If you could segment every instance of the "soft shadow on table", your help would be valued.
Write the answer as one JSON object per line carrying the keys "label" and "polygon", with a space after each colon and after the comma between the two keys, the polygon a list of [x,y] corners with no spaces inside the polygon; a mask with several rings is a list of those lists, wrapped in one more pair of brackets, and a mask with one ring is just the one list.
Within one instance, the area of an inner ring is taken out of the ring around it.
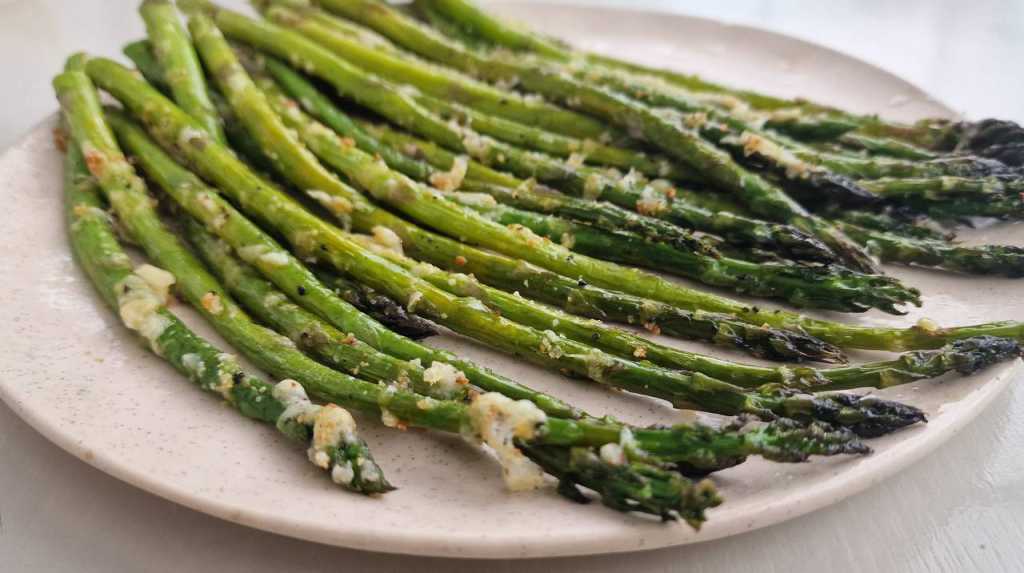
{"label": "soft shadow on table", "polygon": [[[695,572],[742,570],[754,565],[761,571],[845,570],[874,571],[959,570],[1024,570],[1019,547],[991,545],[990,539],[1023,539],[1024,535],[992,536],[994,527],[1020,528],[1024,508],[1019,493],[1024,477],[1024,424],[1024,393],[1013,387],[999,398],[983,415],[936,453],[885,483],[822,511],[774,527],[731,538],[686,547],[631,554],[560,559],[492,562],[411,557],[347,550],[303,542],[228,523],[165,501],[108,476],[52,445],[0,403],[0,523],[0,571],[206,571],[231,572],[406,571],[510,571],[663,571],[684,569]],[[975,477],[938,488],[936,476],[963,468],[960,474]],[[965,506],[960,502],[970,490],[983,490],[982,503]],[[851,535],[855,532],[874,531],[873,535]],[[45,498],[30,492],[49,491]]]}

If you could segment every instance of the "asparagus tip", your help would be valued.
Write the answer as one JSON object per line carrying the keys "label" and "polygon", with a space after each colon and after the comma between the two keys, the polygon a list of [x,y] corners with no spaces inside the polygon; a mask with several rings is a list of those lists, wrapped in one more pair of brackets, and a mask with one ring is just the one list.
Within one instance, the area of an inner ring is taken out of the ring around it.
{"label": "asparagus tip", "polygon": [[985,335],[954,341],[945,348],[945,359],[951,362],[953,369],[964,375],[969,375],[1001,361],[1024,355],[1020,343],[1012,339]]}
{"label": "asparagus tip", "polygon": [[923,411],[913,406],[871,395],[860,396],[843,393],[816,396],[813,409],[815,418],[848,427],[857,435],[868,438],[881,436],[901,428],[921,422],[926,424],[927,418]]}
{"label": "asparagus tip", "polygon": [[719,505],[722,501],[712,481],[705,479],[695,482],[683,476],[668,465],[651,460],[633,459],[622,451],[613,457],[595,448],[548,446],[534,446],[518,444],[522,451],[546,471],[559,479],[558,493],[578,503],[590,501],[578,487],[584,487],[599,494],[604,505],[619,511],[651,514],[665,521],[682,520],[697,530],[705,520],[705,510]]}

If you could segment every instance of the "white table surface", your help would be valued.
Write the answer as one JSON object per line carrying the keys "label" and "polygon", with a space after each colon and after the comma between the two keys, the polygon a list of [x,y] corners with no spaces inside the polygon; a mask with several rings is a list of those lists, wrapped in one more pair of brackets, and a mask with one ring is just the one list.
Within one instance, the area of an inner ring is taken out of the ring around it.
{"label": "white table surface", "polygon": [[[239,571],[406,571],[411,569],[449,571],[615,571],[619,570],[712,572],[751,569],[762,571],[1024,571],[1024,392],[1014,386],[983,415],[933,455],[885,483],[827,509],[776,526],[735,537],[686,547],[622,555],[511,562],[458,561],[377,554],[320,546],[234,525],[167,502],[113,479],[51,445],[0,402],[0,572]],[[847,52],[901,75],[970,117],[995,116],[1024,122],[1024,3],[1014,0],[832,0],[750,0],[730,3],[662,0],[607,0],[599,4],[631,4],[754,25],[794,35]],[[0,150],[56,108],[48,82],[70,52],[80,50],[115,55],[123,43],[140,35],[143,28],[135,15],[136,0],[0,0]]]}

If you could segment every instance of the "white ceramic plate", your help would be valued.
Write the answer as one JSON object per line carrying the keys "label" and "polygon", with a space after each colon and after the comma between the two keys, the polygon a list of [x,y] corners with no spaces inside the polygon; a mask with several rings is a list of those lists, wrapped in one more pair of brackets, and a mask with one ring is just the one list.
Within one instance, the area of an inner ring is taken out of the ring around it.
{"label": "white ceramic plate", "polygon": [[[708,540],[773,524],[833,503],[874,484],[932,450],[980,412],[1020,371],[1020,362],[1003,364],[968,378],[952,378],[895,389],[883,394],[918,405],[930,415],[931,422],[873,442],[877,452],[869,457],[824,459],[801,465],[774,465],[756,459],[716,476],[727,503],[713,511],[700,534],[681,524],[663,524],[606,510],[598,504],[577,507],[550,490],[514,495],[504,493],[496,464],[487,454],[454,437],[416,431],[399,433],[364,420],[364,432],[398,490],[378,500],[342,493],[304,460],[304,454],[268,429],[243,419],[208,395],[203,395],[134,341],[101,303],[69,256],[61,215],[60,159],[50,140],[51,121],[30,134],[0,161],[5,239],[0,246],[0,269],[5,280],[0,307],[0,396],[29,423],[61,447],[106,472],[163,497],[231,521],[310,540],[370,550],[462,557],[532,557],[627,551]],[[801,94],[862,111],[876,111],[902,119],[949,113],[911,85],[863,63],[819,47],[766,32],[665,14],[535,5],[502,5],[499,11],[590,48],[784,94]],[[1020,283],[997,279],[974,279],[896,268],[891,272],[926,292],[925,307],[901,318],[873,314],[842,318],[880,324],[910,324],[925,315],[947,325],[1024,317],[1024,301],[1012,295]],[[605,392],[540,371],[448,335],[431,340],[511,376],[574,401],[594,413],[608,412],[639,423],[680,421],[688,416],[643,398]],[[1022,228],[1002,226],[968,234],[972,240],[1024,244]],[[187,320],[195,317],[178,305]]]}

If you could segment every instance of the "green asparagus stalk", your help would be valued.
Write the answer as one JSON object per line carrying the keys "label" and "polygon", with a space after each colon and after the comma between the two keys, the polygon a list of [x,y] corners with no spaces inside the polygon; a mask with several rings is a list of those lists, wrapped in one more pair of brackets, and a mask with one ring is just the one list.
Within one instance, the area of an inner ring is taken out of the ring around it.
{"label": "green asparagus stalk", "polygon": [[[895,403],[870,400],[862,407],[858,399],[846,396],[807,396],[773,388],[751,395],[738,387],[700,375],[687,375],[624,360],[548,332],[541,332],[495,316],[474,299],[456,298],[371,253],[334,228],[315,217],[244,167],[234,156],[201,134],[176,148],[199,166],[240,204],[257,213],[260,218],[279,230],[303,256],[312,256],[342,272],[357,273],[362,281],[395,297],[424,314],[460,332],[523,358],[592,380],[668,400],[676,405],[700,403],[702,407],[725,413],[748,413],[771,417],[776,415],[823,420],[870,432],[881,431],[882,425],[893,429],[922,420],[921,412]],[[150,124],[160,135],[173,129],[177,144],[181,138],[177,124],[192,125],[188,118],[148,86],[138,86],[148,91],[135,95],[163,109],[161,125]],[[202,15],[194,16],[190,23],[202,57],[215,69],[228,70],[224,63],[214,66],[214,55],[227,59],[234,56],[225,42],[218,48],[213,34],[202,28]],[[217,77],[230,102],[237,101],[241,95],[260,95],[254,86],[247,90],[240,67],[229,84],[227,74]],[[391,177],[384,167],[368,172],[373,177]],[[283,153],[289,150],[288,139],[280,139],[276,148]],[[132,109],[132,98],[118,90],[117,96]],[[373,166],[375,160],[364,161],[354,155],[362,170]],[[289,166],[299,155],[292,153],[279,164]],[[257,129],[261,123],[252,114],[250,126]],[[306,175],[299,169],[289,173],[296,177]]]}
{"label": "green asparagus stalk", "polygon": [[1019,195],[1010,195],[992,197],[981,199],[973,197],[955,196],[944,198],[938,201],[918,198],[908,199],[903,199],[900,203],[918,212],[924,213],[933,218],[939,218],[947,220],[960,220],[971,217],[984,217],[1020,220],[1024,215],[1024,198]]}
{"label": "green asparagus stalk", "polygon": [[483,48],[487,47],[488,42],[470,30],[465,29],[439,12],[435,7],[427,3],[414,1],[409,5],[409,9],[416,17],[448,37],[472,47]]}
{"label": "green asparagus stalk", "polygon": [[427,180],[438,171],[429,165],[408,157],[391,147],[380,143],[371,136],[346,114],[337,108],[330,99],[322,93],[299,73],[276,59],[266,58],[265,63],[267,71],[272,74],[281,87],[289,92],[306,110],[343,137],[351,138],[359,148],[369,153],[379,155],[394,169],[419,180]]}
{"label": "green asparagus stalk", "polygon": [[467,180],[459,187],[464,194],[459,201],[471,206],[471,199],[489,195],[491,200],[484,200],[480,207],[485,208],[494,206],[496,202],[526,210],[556,215],[562,218],[584,223],[598,229],[610,232],[629,232],[651,241],[685,251],[696,257],[718,258],[719,254],[711,243],[700,236],[660,219],[642,216],[605,202],[585,200],[569,196],[525,182],[514,188]]}
{"label": "green asparagus stalk", "polygon": [[828,217],[873,230],[886,232],[911,238],[926,239],[932,239],[942,241],[950,241],[956,236],[936,221],[916,213],[906,213],[904,209],[884,209],[880,211],[868,211],[837,209],[824,211]]}
{"label": "green asparagus stalk", "polygon": [[[74,135],[66,160],[65,181],[68,223],[72,246],[78,260],[106,301],[117,310],[124,325],[146,339],[151,349],[205,391],[216,393],[245,416],[274,425],[287,437],[308,445],[310,461],[328,472],[333,481],[346,488],[365,494],[381,494],[393,489],[374,460],[366,443],[356,433],[355,423],[348,412],[332,403],[322,407],[311,405],[297,382],[286,380],[273,386],[245,373],[234,358],[195,334],[166,309],[167,289],[176,278],[166,271],[146,264],[133,270],[131,261],[119,245],[107,214],[102,208],[97,189],[97,181],[90,176],[87,164],[104,184],[103,188],[114,206],[138,213],[138,183],[124,178],[125,168],[119,164],[116,148],[106,148],[111,142],[83,117],[77,122],[69,117],[83,115],[81,107],[99,109],[90,105],[87,79],[79,72],[68,72],[55,80]],[[168,253],[168,259],[175,259],[176,254]]]}
{"label": "green asparagus stalk", "polygon": [[602,118],[631,131],[702,174],[708,181],[739,196],[758,215],[792,224],[819,238],[856,270],[877,272],[877,265],[865,252],[829,223],[810,214],[778,187],[735,163],[728,154],[704,140],[692,129],[685,125],[683,116],[673,110],[655,110],[601,86],[593,86],[547,67],[492,55],[487,56],[456,46],[427,28],[380,3],[368,0],[329,0],[320,3],[325,7],[367,25],[417,53],[492,81],[516,80],[524,87],[568,106]]}
{"label": "green asparagus stalk", "polygon": [[911,160],[888,157],[865,157],[842,153],[821,152],[805,147],[791,147],[791,152],[799,160],[815,165],[820,165],[833,172],[858,179],[901,178],[928,178],[948,176],[972,178],[994,176],[1020,178],[1019,174],[1010,167],[997,160],[976,156],[952,155],[929,160]]}
{"label": "green asparagus stalk", "polygon": [[454,194],[454,198],[502,225],[520,225],[540,236],[562,244],[575,252],[618,263],[648,268],[694,279],[706,284],[728,288],[740,293],[761,297],[782,299],[800,308],[818,308],[846,312],[862,312],[875,308],[897,314],[896,305],[907,301],[903,288],[894,288],[894,281],[889,277],[856,273],[837,266],[802,266],[774,263],[755,263],[719,256],[710,256],[663,243],[650,242],[635,234],[627,232],[610,232],[550,215],[510,207],[508,203],[522,205],[522,201],[508,198],[514,192],[492,187],[480,187],[486,190],[485,198],[499,198],[504,204],[478,200],[479,194],[462,195]]}
{"label": "green asparagus stalk", "polygon": [[[809,455],[861,451],[861,447],[842,433],[820,434],[821,428],[810,428],[802,432],[780,432],[777,427],[747,438],[736,435],[709,435],[705,429],[682,426],[663,430],[632,429],[641,448],[656,457],[675,463],[704,464],[712,468],[736,457],[760,453],[763,449],[766,456],[777,456],[780,461],[796,461]],[[551,416],[538,439],[545,444],[575,446],[598,446],[618,441],[623,425],[586,418],[575,421]],[[389,390],[383,393],[390,402],[380,403],[401,421],[422,419],[423,413],[407,418],[406,408],[413,407],[423,410],[424,405],[430,405],[429,411],[440,410],[443,417],[431,418],[427,426],[454,432],[467,421],[456,419],[464,415],[451,416],[454,406],[446,401],[424,402],[422,397],[415,403],[406,400],[409,396],[403,391],[393,392]],[[135,156],[152,177],[163,180],[167,174],[151,168],[164,161],[172,161],[168,156],[156,157],[143,154],[146,150],[132,134],[146,138],[137,130],[124,129],[131,124],[108,113],[121,137],[135,152]],[[697,444],[703,444],[721,454],[721,458],[716,454],[705,460],[700,460],[706,453],[697,453]],[[244,216],[234,211],[223,211],[224,219],[232,221],[244,220]],[[363,406],[372,409],[372,400],[358,393],[353,398],[367,402]],[[203,184],[195,178],[185,186],[201,190]],[[806,442],[800,442],[813,435],[818,437]],[[718,446],[709,443],[718,440]]]}
{"label": "green asparagus stalk", "polygon": [[[836,197],[862,201],[868,198],[856,183],[843,176],[844,172],[834,173],[821,169],[822,160],[811,161],[817,151],[809,147],[775,138],[772,134],[754,126],[764,120],[757,115],[738,111],[724,113],[692,96],[685,90],[676,88],[658,78],[608,69],[607,67],[587,64],[584,59],[573,59],[569,53],[555,47],[542,53],[578,68],[576,74],[586,80],[608,86],[632,98],[656,107],[668,107],[692,114],[701,114],[700,118],[689,122],[704,136],[721,145],[736,149],[740,155],[756,157],[757,162],[771,164],[786,175],[786,180],[795,182],[800,186],[808,186]],[[487,22],[483,26],[492,32],[489,36],[500,45],[508,47],[510,38],[497,30],[512,30],[461,0],[438,3],[438,10],[456,20],[467,19],[471,22]],[[769,146],[796,147],[800,152],[802,159],[776,149],[769,153],[760,153],[764,145],[754,145],[755,141],[766,141]],[[526,49],[525,44],[513,43],[513,47]],[[865,141],[861,143],[875,143],[877,148],[878,141]],[[714,127],[715,122],[721,122],[722,126]]]}
{"label": "green asparagus stalk", "polygon": [[[451,99],[485,112],[516,121],[530,123],[549,130],[575,137],[596,139],[615,138],[612,129],[591,117],[576,113],[537,99],[501,90],[438,66],[398,57],[392,52],[380,50],[378,46],[354,40],[347,45],[352,49],[346,53],[345,59],[357,65],[372,69],[383,78],[393,79],[397,78],[439,98]],[[297,24],[307,21],[316,22],[339,35],[359,40],[360,38],[336,23],[326,24],[314,15],[316,11],[305,10],[298,13],[285,11],[287,15],[297,17]],[[178,4],[186,7],[211,11],[216,10],[208,2],[192,1]],[[296,54],[303,65],[320,66],[318,59]],[[259,5],[267,5],[272,9],[285,9],[276,2],[255,2]],[[288,60],[294,65],[298,62]]]}
{"label": "green asparagus stalk", "polygon": [[968,374],[993,363],[1018,356],[1021,348],[1015,341],[990,337],[971,339],[934,351],[911,353],[895,360],[842,368],[819,370],[808,368],[762,367],[709,357],[661,345],[624,331],[608,327],[598,321],[584,319],[485,285],[470,275],[446,272],[428,263],[417,262],[373,243],[371,238],[364,236],[360,240],[365,245],[435,285],[459,296],[473,296],[511,320],[540,329],[550,329],[560,334],[625,358],[639,358],[664,367],[697,372],[747,388],[756,388],[766,384],[778,384],[806,389],[818,387],[843,388],[871,387],[884,388],[941,375],[953,370]]}
{"label": "green asparagus stalk", "polygon": [[[264,169],[269,168],[269,162],[262,154],[249,136],[244,131],[235,119],[228,105],[216,91],[208,89],[208,97],[213,104],[222,123],[223,130],[229,141],[237,150]],[[173,97],[165,80],[163,72],[152,51],[149,41],[141,40],[126,45],[123,51],[147,81],[166,95]]]}
{"label": "green asparagus stalk", "polygon": [[[715,213],[664,200],[660,195],[626,180],[616,180],[596,171],[556,163],[536,154],[530,154],[479,136],[474,131],[464,128],[460,130],[450,126],[451,133],[439,139],[448,147],[461,151],[469,151],[479,159],[517,172],[520,176],[533,177],[588,197],[602,197],[624,208],[635,209],[645,214],[665,217],[680,225],[715,233],[739,244],[752,244],[765,248],[779,248],[798,258],[820,261],[831,260],[834,256],[824,245],[792,227],[755,221],[727,213]],[[262,26],[231,12],[220,12],[219,20],[229,34],[233,33],[240,39],[271,50],[275,47],[261,39],[275,33],[293,54],[296,49],[311,52],[310,57],[321,56],[316,49],[296,37],[268,25]],[[420,111],[417,117],[424,117],[424,122],[410,122],[407,115],[388,108],[373,108],[400,124],[409,126],[422,134],[436,131],[437,121]],[[336,81],[334,85],[348,94],[359,88],[349,80],[343,84]],[[332,82],[330,67],[318,73]]]}
{"label": "green asparagus stalk", "polygon": [[380,322],[395,332],[414,340],[418,340],[439,334],[438,328],[431,322],[409,312],[402,306],[392,299],[379,293],[368,287],[353,281],[340,280],[331,285],[333,292],[338,296],[352,305]]}
{"label": "green asparagus stalk", "polygon": [[1024,248],[1010,245],[993,245],[965,246],[941,240],[918,238],[910,238],[889,232],[868,229],[854,224],[840,221],[839,223],[846,233],[877,253],[884,261],[905,264],[944,269],[968,274],[999,275],[1015,278],[1024,277]]}
{"label": "green asparagus stalk", "polygon": [[486,284],[561,308],[575,315],[640,326],[654,332],[676,337],[708,341],[716,344],[739,348],[759,358],[797,362],[806,361],[841,362],[845,359],[839,349],[803,334],[754,325],[737,320],[731,316],[701,311],[684,311],[669,305],[593,286],[580,279],[572,279],[510,257],[468,246],[393,218],[389,227],[401,238],[404,250],[415,258],[452,270],[471,274]]}
{"label": "green asparagus stalk", "polygon": [[[466,246],[446,238],[429,233],[378,210],[375,217],[358,218],[354,221],[368,231],[381,224],[395,229],[416,254],[423,254],[441,265],[459,260],[485,278],[518,281],[513,287],[547,296],[577,313],[587,313],[623,322],[642,323],[671,335],[709,340],[742,348],[758,356],[772,359],[836,361],[843,356],[837,349],[804,335],[755,326],[713,313],[689,313],[670,306],[588,286],[578,281],[539,269],[505,257]],[[191,212],[204,216],[206,223],[234,238],[236,248],[263,243],[268,253],[281,250],[273,240],[264,241],[259,230],[247,225],[244,217],[225,204],[223,213],[206,208],[205,204],[218,198],[194,193],[203,189],[202,183],[179,168],[137,128],[113,114],[110,119],[122,139],[139,158],[142,166],[179,202],[200,206]],[[302,267],[296,267],[297,279],[285,270],[272,266],[263,269],[289,292],[305,292],[301,300],[341,329],[356,333],[387,351],[403,357],[439,360],[438,356],[425,356],[393,340],[386,332],[354,322],[344,308],[336,308],[333,299],[322,296],[322,286],[304,277]],[[491,379],[488,373],[479,371],[470,365],[461,365],[480,386],[486,384],[517,396],[530,396],[510,383]],[[543,395],[533,395],[533,399],[552,412],[571,413],[571,409]],[[217,225],[221,221],[228,222],[222,227]],[[230,232],[231,225],[240,227]]]}
{"label": "green asparagus stalk", "polygon": [[[698,77],[661,69],[655,69],[596,54],[574,52],[568,48],[524,31],[517,30],[483,12],[465,0],[434,0],[427,2],[420,1],[458,26],[496,44],[516,50],[533,52],[557,61],[584,61],[629,72],[655,76],[687,89],[738,99],[758,108],[784,113],[788,118],[822,114],[831,120],[860,127],[864,135],[873,136],[895,137],[916,145],[938,150],[967,150],[1014,165],[1024,163],[1024,129],[1012,122],[997,120],[985,120],[978,122],[950,122],[946,120],[924,120],[910,126],[886,121],[874,116],[860,116],[804,100],[788,100],[746,90],[739,90],[711,83]],[[329,0],[322,3],[329,7],[338,3]]]}
{"label": "green asparagus stalk", "polygon": [[[749,218],[730,211],[704,207],[690,202],[684,195],[683,191],[670,186],[650,193],[616,193],[609,190],[591,200],[603,199],[626,210],[635,210],[644,213],[644,217],[663,218],[677,226],[715,234],[740,249],[753,248],[776,252],[793,259],[818,262],[830,262],[836,258],[825,245],[794,227]],[[380,140],[414,157],[421,157],[440,169],[451,169],[456,160],[456,156],[434,144],[394,130],[383,125],[363,124],[364,129]],[[525,181],[503,179],[479,168],[475,162],[470,161],[466,176],[467,180],[519,188]],[[676,233],[663,228],[662,233]]]}
{"label": "green asparagus stalk", "polygon": [[[285,249],[194,175],[180,166],[138,127],[117,114],[108,112],[107,117],[122,141],[150,177],[188,213],[205,224],[208,229],[231,245],[235,251],[249,253],[257,270],[300,305],[321,317],[340,331],[354,334],[356,338],[390,355],[406,360],[419,360],[423,363],[445,362],[462,371],[473,384],[488,391],[497,391],[514,398],[531,400],[549,414],[576,418],[581,413],[554,397],[532,390],[468,361],[461,360],[450,353],[425,346],[391,332],[338,297]],[[228,164],[265,185],[270,185],[254,175],[232,154],[232,161]],[[177,135],[166,141],[171,148],[178,144]],[[195,128],[189,122],[174,133]],[[170,102],[162,100],[162,105],[179,112]],[[230,153],[226,148],[216,148],[225,155]],[[190,139],[181,140],[187,150]]]}
{"label": "green asparagus stalk", "polygon": [[[930,220],[905,222],[885,213],[873,213],[857,211],[844,211],[830,214],[844,230],[848,234],[878,256],[886,263],[916,265],[970,274],[997,275],[1020,277],[1024,252],[1020,247],[1003,245],[965,246],[950,242],[950,237],[936,229],[937,224]],[[722,209],[742,209],[738,205],[719,196],[700,193],[689,193],[687,198],[699,204]]]}
{"label": "green asparagus stalk", "polygon": [[937,154],[911,144],[891,138],[870,136],[859,133],[845,133],[836,139],[841,144],[852,149],[865,151],[871,154],[911,160],[927,160],[939,158]]}
{"label": "green asparagus stalk", "polygon": [[[441,401],[363,381],[329,369],[309,359],[277,335],[252,323],[225,294],[219,295],[219,286],[158,222],[140,181],[120,155],[112,136],[104,130],[97,98],[87,90],[86,75],[69,71],[55,81],[74,134],[96,137],[87,141],[105,145],[99,149],[91,143],[82,145],[90,168],[107,187],[108,195],[114,204],[129,200],[134,209],[130,230],[149,252],[160,257],[183,277],[179,286],[192,302],[200,291],[218,296],[217,306],[199,303],[198,308],[230,342],[244,349],[249,357],[268,370],[290,370],[301,376],[300,381],[319,395],[339,397],[382,415],[382,419],[394,425],[406,423],[479,435],[500,452],[511,469],[521,467],[514,458],[523,453],[497,441],[495,417],[518,416],[533,422],[527,431],[516,429],[506,439],[518,438],[527,443],[544,440],[539,435],[558,434],[558,439],[580,440],[580,430],[570,422],[550,420],[534,407],[519,406],[504,396],[482,394],[468,408],[456,402]],[[359,484],[375,480],[382,484],[377,491],[386,491],[386,483],[370,457],[349,459],[350,453],[339,445],[348,441],[345,430],[349,420],[340,420],[339,408],[311,406],[298,384],[284,385],[274,397],[289,406],[279,418],[284,431],[299,434],[293,417],[301,423],[315,415],[311,458],[318,466],[331,468],[332,474],[340,483]],[[167,329],[151,299],[159,299],[149,290],[149,298],[130,294],[127,301],[134,326],[159,341]],[[690,518],[699,523],[702,510],[696,503],[717,502],[717,498],[695,502],[686,493],[693,482],[674,478],[678,507],[658,507],[659,513],[697,515]],[[218,380],[216,390],[232,397],[243,381],[234,376]],[[615,489],[606,495],[619,495],[619,503],[627,504],[632,493]],[[141,278],[131,284],[129,293],[142,293],[147,282]],[[182,358],[183,365],[196,362]],[[629,464],[624,471],[636,471]],[[138,303],[150,301],[142,308]]]}
{"label": "green asparagus stalk", "polygon": [[146,80],[148,82],[166,95],[173,97],[167,84],[164,78],[164,73],[152,50],[149,40],[137,40],[124,46],[122,51],[136,67]]}
{"label": "green asparagus stalk", "polygon": [[[635,169],[647,175],[682,179],[694,178],[694,174],[682,172],[668,160],[651,158],[643,152],[606,145],[594,140],[587,140],[561,135],[446,101],[447,95],[436,97],[420,94],[415,96],[416,101],[428,109],[445,117],[457,118],[480,133],[517,146],[544,152],[560,157],[568,158],[574,154],[590,163],[626,169]],[[378,70],[376,59],[389,57],[376,54],[367,54],[368,48],[357,40],[295,10],[279,5],[273,5],[264,11],[265,16],[273,22],[295,30],[323,45],[339,56],[368,69]],[[385,78],[396,82],[409,83],[407,76],[397,73],[382,73]]]}
{"label": "green asparagus stalk", "polygon": [[418,95],[416,101],[433,112],[471,127],[479,133],[516,146],[542,152],[565,159],[578,160],[597,166],[611,167],[626,170],[634,169],[647,176],[665,178],[677,181],[701,181],[699,174],[687,170],[663,157],[651,156],[641,151],[608,145],[592,140],[581,140],[546,131],[527,125],[485,114],[469,108],[424,95]]}
{"label": "green asparagus stalk", "polygon": [[202,68],[186,31],[179,19],[176,9],[170,0],[143,0],[139,11],[146,24],[153,52],[175,101],[188,113],[196,117],[216,140],[223,142],[224,136],[220,122],[220,117],[209,97]]}
{"label": "green asparagus stalk", "polygon": [[216,275],[229,292],[259,320],[285,335],[301,349],[332,368],[373,382],[394,383],[418,393],[441,399],[460,399],[466,397],[465,378],[445,380],[440,374],[445,371],[443,365],[425,374],[425,367],[417,363],[398,359],[382,353],[352,336],[340,331],[310,312],[297,305],[233,253],[228,245],[208,232],[198,221],[183,216],[186,236],[204,262]]}
{"label": "green asparagus stalk", "polygon": [[[888,339],[886,348],[908,349],[908,346],[891,346],[897,339],[901,345],[912,339],[914,345],[929,344],[934,348],[936,335],[946,337],[945,342],[976,335],[990,334],[1016,337],[1020,325],[1013,323],[997,323],[975,327],[936,330],[923,328],[897,329],[875,329],[812,319],[778,311],[765,311],[732,302],[731,313],[754,315],[770,325],[774,321],[794,328],[797,320],[801,328],[812,329],[835,336],[837,331],[843,332],[844,340],[856,340],[856,344],[878,344],[867,340]],[[302,113],[286,113],[284,119],[291,122],[301,137],[333,165],[376,193],[379,198],[391,202],[398,196],[434,193],[388,171],[385,166],[373,161],[350,146],[340,144],[335,134],[317,124],[304,121]],[[613,273],[598,261],[562,255],[545,257],[550,269],[590,279],[605,270],[605,284],[618,285],[628,284],[621,279],[627,274],[640,277],[639,282],[649,281],[644,292],[658,292],[657,285],[668,285],[662,279],[622,268]],[[453,209],[444,199],[425,199],[414,201],[398,201],[396,205],[404,210],[425,207],[428,212],[437,209],[444,212],[444,220],[468,219],[466,210]],[[560,247],[541,241],[533,234],[523,234],[524,229],[511,229],[516,233],[525,237],[530,248],[524,257],[543,255],[547,252],[559,252]],[[685,296],[673,300],[686,300],[692,309],[694,302],[691,296],[699,296],[703,301],[728,301],[724,298],[691,291],[671,284],[672,291]],[[500,250],[508,247],[508,243],[493,240],[503,229],[491,229],[475,240]],[[465,236],[475,229],[470,225],[462,225],[459,232]],[[270,144],[279,144],[285,140],[278,138],[267,138]],[[316,161],[309,163],[311,169],[317,168]],[[586,264],[582,267],[575,265],[578,261]],[[925,348],[930,346],[912,346],[911,348]],[[349,193],[345,188],[338,192]],[[386,181],[398,181],[392,185]]]}
{"label": "green asparagus stalk", "polygon": [[979,178],[975,179],[945,176],[943,177],[914,179],[910,178],[891,179],[887,178],[864,181],[863,185],[866,190],[889,199],[899,200],[916,199],[939,201],[951,197],[970,197],[983,201],[1011,195],[1019,197],[1024,190],[1024,181],[1003,179],[998,177]]}

